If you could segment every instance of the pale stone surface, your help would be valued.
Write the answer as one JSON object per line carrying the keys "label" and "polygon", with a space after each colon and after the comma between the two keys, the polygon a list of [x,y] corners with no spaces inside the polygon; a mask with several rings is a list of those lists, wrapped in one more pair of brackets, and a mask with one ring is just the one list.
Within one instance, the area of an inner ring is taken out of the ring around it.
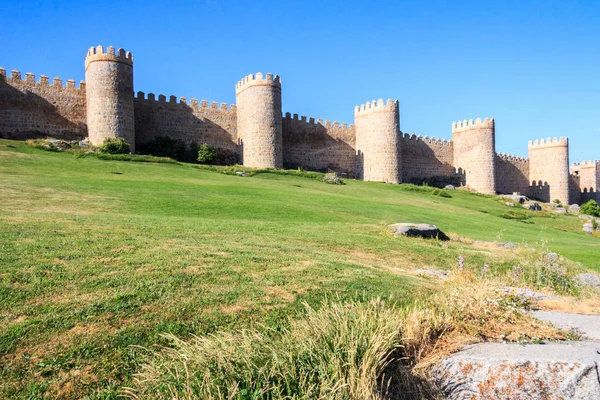
{"label": "pale stone surface", "polygon": [[568,211],[570,213],[579,213],[580,211],[580,206],[577,204],[573,204],[569,206]]}
{"label": "pale stone surface", "polygon": [[391,224],[390,227],[394,228],[394,234],[397,234],[405,236],[412,237],[433,238],[441,240],[449,240],[448,236],[440,230],[435,225],[427,224],[401,223]]}
{"label": "pale stone surface", "polygon": [[545,191],[543,186],[550,186],[546,193],[541,193],[537,198],[544,197],[542,200],[549,202],[559,199],[564,204],[570,204],[570,198],[569,185],[570,179],[569,170],[568,139],[563,137],[531,142],[529,142],[530,181],[535,181],[540,188]]}
{"label": "pale stone surface", "polygon": [[497,289],[507,294],[514,294],[521,297],[527,298],[533,300],[553,300],[560,299],[556,296],[550,295],[544,293],[536,292],[526,288],[519,288],[507,286]]}
{"label": "pale stone surface", "polygon": [[548,322],[558,328],[569,331],[573,331],[588,339],[600,341],[600,315],[588,315],[549,311],[532,311],[532,314],[537,318],[542,321]]}
{"label": "pale stone surface", "polygon": [[381,99],[355,107],[354,113],[356,130],[356,149],[358,157],[357,161],[359,173],[363,180],[390,183],[401,183],[401,161],[399,119],[399,103],[390,99],[385,102]]}
{"label": "pale stone surface", "polygon": [[474,122],[473,120],[456,123],[452,125],[452,136],[454,144],[454,166],[462,170],[466,180],[466,185],[479,192],[490,194],[495,194],[496,190],[495,157],[496,159],[495,144],[495,124],[494,119],[486,119],[482,121],[479,119]]}
{"label": "pale stone surface", "polygon": [[600,277],[597,275],[590,273],[582,273],[577,275],[572,279],[581,286],[592,287],[590,288],[600,289]]}
{"label": "pale stone surface", "polygon": [[86,111],[89,141],[96,146],[102,145],[106,138],[121,138],[130,144],[131,151],[135,152],[135,123],[133,98],[133,57],[122,49],[118,51],[111,47],[104,50],[101,46],[89,48],[85,62],[86,80],[86,99],[87,107]]}
{"label": "pale stone surface", "polygon": [[590,222],[583,224],[583,231],[589,234],[591,234],[594,232],[594,228],[592,223]]}
{"label": "pale stone surface", "polygon": [[600,344],[595,342],[574,342],[566,344],[522,345],[517,344],[485,343],[471,346],[441,361],[434,371],[434,381],[449,399],[457,400],[461,399],[480,400],[487,399],[510,400],[541,399],[554,400],[565,399],[600,400],[599,366],[600,362]]}
{"label": "pale stone surface", "polygon": [[567,210],[565,208],[561,207],[556,207],[554,210],[555,213],[562,214],[566,214],[567,212]]}
{"label": "pale stone surface", "polygon": [[283,168],[282,135],[281,90],[281,81],[279,77],[268,73],[263,77],[262,72],[254,75],[249,75],[237,83],[236,88],[237,116],[237,132],[239,144],[241,148],[242,160],[243,165],[256,168]]}

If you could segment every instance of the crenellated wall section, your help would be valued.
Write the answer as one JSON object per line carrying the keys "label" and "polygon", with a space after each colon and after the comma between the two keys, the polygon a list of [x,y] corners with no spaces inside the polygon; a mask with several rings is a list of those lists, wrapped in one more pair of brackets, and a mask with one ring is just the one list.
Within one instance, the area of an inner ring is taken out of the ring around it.
{"label": "crenellated wall section", "polygon": [[528,145],[529,153],[529,179],[533,186],[543,187],[544,186],[549,186],[548,197],[539,199],[547,202],[556,200],[560,200],[564,204],[571,204],[569,185],[570,180],[569,173],[568,138],[558,138],[554,137],[540,140],[530,141]]}
{"label": "crenellated wall section", "polygon": [[419,136],[413,134],[403,133],[400,142],[402,166],[402,182],[419,184],[425,182],[433,184],[441,184],[446,183],[459,184],[461,179],[460,175],[456,171],[453,165],[454,151],[454,145],[452,141]]}
{"label": "crenellated wall section", "polygon": [[236,127],[237,122],[236,115],[236,106],[224,103],[210,102],[193,98],[188,103],[187,98],[171,96],[167,99],[164,95],[146,94],[142,92],[138,92],[134,100],[136,141],[142,145],[150,143],[157,137],[166,136],[184,141],[188,144],[194,143],[198,144],[205,143],[213,147],[226,150],[239,155]]}
{"label": "crenellated wall section", "polygon": [[570,168],[571,183],[571,187],[575,186],[576,190],[572,192],[572,196],[579,196],[579,203],[582,204],[589,200],[595,200],[600,203],[600,160],[590,160],[579,163],[573,163]]}
{"label": "crenellated wall section", "polygon": [[525,158],[503,153],[497,153],[495,159],[496,191],[501,194],[510,194],[514,192],[519,192],[523,194],[528,194],[530,189],[529,174],[529,160]]}
{"label": "crenellated wall section", "polygon": [[82,80],[77,88],[74,80],[68,79],[64,85],[62,79],[55,77],[52,81],[45,75],[41,75],[38,82],[32,73],[26,73],[23,80],[20,71],[14,70],[7,76],[6,71],[0,67],[0,137],[20,140],[50,136],[68,140],[83,139],[87,136],[86,115],[86,95],[85,84]]}
{"label": "crenellated wall section", "polygon": [[461,171],[466,177],[466,185],[479,192],[490,194],[496,194],[495,155],[495,123],[494,119],[485,118],[483,121],[479,118],[476,120],[466,120],[452,124],[452,139],[454,143],[454,161],[453,165]]}
{"label": "crenellated wall section", "polygon": [[77,86],[73,80],[50,79],[43,74],[38,81],[33,74],[12,70],[9,76],[0,66],[0,137],[14,139],[49,137],[69,140],[89,138],[96,146],[106,138],[121,137],[140,149],[156,149],[158,136],[178,139],[190,145],[205,143],[218,150],[221,163],[241,162],[250,167],[293,168],[321,171],[333,170],[342,176],[380,182],[443,185],[466,185],[477,191],[491,194],[520,192],[543,202],[558,199],[564,203],[581,203],[591,199],[600,200],[600,160],[569,165],[568,139],[558,138],[529,142],[529,158],[524,158],[495,152],[495,119],[466,120],[452,124],[452,141],[401,133],[398,101],[379,99],[354,108],[354,125],[281,112],[281,79],[278,75],[257,73],[246,76],[235,85],[236,105],[170,96],[133,92],[133,55],[121,49],[97,46],[88,50],[85,63],[86,79]]}
{"label": "crenellated wall section", "polygon": [[283,157],[284,167],[289,168],[301,167],[308,170],[323,171],[332,170],[343,176],[355,177],[356,171],[356,135],[355,126],[328,120],[317,119],[313,117],[299,116],[295,114],[286,113],[282,121],[283,127]]}

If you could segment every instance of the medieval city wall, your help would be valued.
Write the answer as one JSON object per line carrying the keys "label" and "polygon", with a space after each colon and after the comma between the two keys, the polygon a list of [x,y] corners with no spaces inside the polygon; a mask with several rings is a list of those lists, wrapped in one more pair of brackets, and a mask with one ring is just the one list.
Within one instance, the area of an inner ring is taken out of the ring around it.
{"label": "medieval city wall", "polygon": [[582,204],[590,200],[600,201],[600,161],[596,160],[591,160],[578,163],[574,163],[570,168],[570,173],[572,180],[575,180],[576,184],[576,195],[580,197],[578,203]]}
{"label": "medieval city wall", "polygon": [[529,154],[530,174],[529,178],[533,185],[539,187],[549,185],[549,198],[539,199],[546,201],[560,200],[564,204],[570,204],[569,174],[568,138],[551,138],[532,141],[528,143]]}
{"label": "medieval city wall", "polygon": [[453,141],[451,141],[413,135],[404,132],[400,139],[402,170],[402,182],[407,183],[419,183],[426,182],[434,184],[439,182],[457,184],[459,178],[453,165],[454,151]]}
{"label": "medieval city wall", "polygon": [[284,167],[289,168],[301,167],[307,170],[322,171],[329,169],[336,171],[338,174],[349,177],[354,177],[356,172],[356,133],[354,125],[340,124],[339,122],[319,119],[303,116],[299,118],[297,114],[286,113],[282,121],[283,125],[283,157]]}
{"label": "medieval city wall", "polygon": [[85,84],[82,80],[78,88],[72,79],[67,80],[65,86],[61,78],[55,77],[51,82],[47,76],[41,75],[38,82],[33,73],[26,73],[23,80],[20,71],[13,70],[8,77],[4,69],[0,68],[0,137],[21,140],[50,136],[66,140],[83,139],[87,136],[86,113],[86,95]]}
{"label": "medieval city wall", "polygon": [[452,139],[454,143],[454,161],[453,165],[461,171],[466,177],[466,184],[473,189],[480,192],[488,194],[496,194],[495,154],[495,120],[486,118],[482,121],[479,117],[476,121],[468,120],[452,124]]}
{"label": "medieval city wall", "polygon": [[200,144],[205,143],[213,147],[230,151],[238,155],[238,149],[236,127],[237,122],[236,115],[236,106],[223,103],[211,102],[210,104],[205,100],[199,101],[192,98],[189,105],[186,98],[182,97],[178,99],[174,96],[170,96],[168,100],[164,95],[155,96],[152,92],[146,96],[143,92],[138,92],[134,100],[136,143],[143,145],[152,142],[155,138],[163,136],[181,140],[189,144],[195,143]]}
{"label": "medieval city wall", "polygon": [[496,189],[497,192],[503,194],[510,194],[514,192],[519,192],[525,195],[528,195],[530,187],[529,176],[529,164],[528,159],[521,157],[501,153],[497,153],[495,159]]}

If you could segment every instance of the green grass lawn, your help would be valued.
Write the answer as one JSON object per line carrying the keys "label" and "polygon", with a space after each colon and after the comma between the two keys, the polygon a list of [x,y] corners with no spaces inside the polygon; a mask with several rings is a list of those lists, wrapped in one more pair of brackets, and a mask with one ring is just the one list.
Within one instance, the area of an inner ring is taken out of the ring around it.
{"label": "green grass lawn", "polygon": [[248,177],[234,176],[186,164],[163,164],[100,160],[92,157],[78,158],[66,153],[52,153],[27,147],[23,142],[0,140],[0,398],[117,398],[119,388],[128,383],[139,366],[138,350],[131,345],[150,346],[161,343],[160,333],[173,333],[182,337],[238,329],[259,323],[278,329],[288,316],[302,312],[302,301],[316,306],[323,298],[390,297],[402,305],[431,291],[431,281],[409,273],[412,269],[425,267],[452,268],[461,254],[472,267],[489,263],[496,269],[509,268],[516,261],[509,251],[501,254],[461,242],[444,243],[393,237],[386,225],[396,222],[420,222],[437,224],[443,231],[473,240],[511,242],[520,245],[546,245],[551,250],[600,272],[600,238],[582,233],[578,217],[546,214],[521,222],[500,217],[509,209],[497,198],[453,190],[449,199],[418,190],[411,186],[346,181],[346,185],[329,185],[314,179],[266,173]]}

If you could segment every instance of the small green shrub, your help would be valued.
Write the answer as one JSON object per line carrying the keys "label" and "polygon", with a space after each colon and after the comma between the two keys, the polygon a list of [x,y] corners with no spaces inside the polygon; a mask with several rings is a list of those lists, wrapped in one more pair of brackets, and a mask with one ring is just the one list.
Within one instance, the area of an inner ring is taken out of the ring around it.
{"label": "small green shrub", "polygon": [[215,160],[216,156],[216,150],[205,143],[204,143],[199,146],[198,150],[198,154],[197,161],[202,164],[213,164]]}
{"label": "small green shrub", "polygon": [[114,154],[126,154],[130,153],[130,145],[122,138],[106,138],[100,148],[101,153]]}
{"label": "small green shrub", "polygon": [[451,198],[452,196],[446,191],[442,189],[434,189],[432,192],[433,195],[439,196],[445,198]]}
{"label": "small green shrub", "polygon": [[596,217],[600,217],[600,205],[594,200],[589,200],[589,201],[582,205],[580,209],[581,213],[583,214],[590,215]]}
{"label": "small green shrub", "polygon": [[501,215],[502,218],[509,219],[521,220],[522,221],[526,220],[530,218],[530,214],[525,211],[517,210],[508,210]]}
{"label": "small green shrub", "polygon": [[446,198],[453,198],[446,190],[432,187],[428,186],[429,185],[425,183],[421,186],[410,184],[402,184],[398,186],[404,191],[412,191],[425,192],[434,195]]}

